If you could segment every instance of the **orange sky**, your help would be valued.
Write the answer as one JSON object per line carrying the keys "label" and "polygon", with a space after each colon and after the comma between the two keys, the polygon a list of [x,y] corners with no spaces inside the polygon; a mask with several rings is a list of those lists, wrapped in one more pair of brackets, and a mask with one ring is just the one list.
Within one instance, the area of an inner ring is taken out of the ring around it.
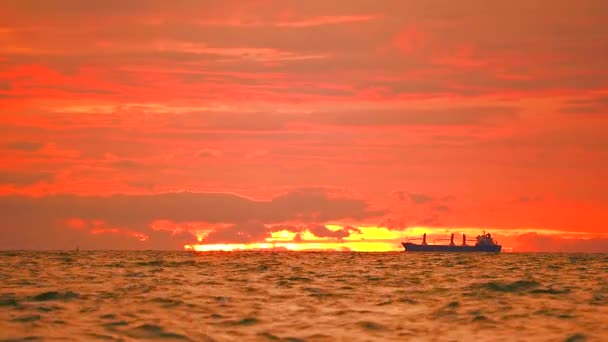
{"label": "orange sky", "polygon": [[393,250],[406,238],[427,231],[434,234],[494,232],[507,248],[517,251],[608,251],[608,70],[605,59],[608,54],[608,3],[602,0],[568,1],[397,0],[393,1],[159,1],[4,0],[0,4],[0,214],[0,248],[173,249],[189,245],[217,245],[203,248],[277,247],[311,249]]}

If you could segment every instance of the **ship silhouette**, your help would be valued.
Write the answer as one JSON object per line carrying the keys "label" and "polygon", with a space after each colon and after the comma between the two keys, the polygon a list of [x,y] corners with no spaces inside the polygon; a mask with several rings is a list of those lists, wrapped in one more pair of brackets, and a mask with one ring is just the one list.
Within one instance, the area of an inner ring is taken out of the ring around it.
{"label": "ship silhouette", "polygon": [[485,252],[500,253],[502,246],[497,243],[491,236],[491,234],[483,232],[485,233],[476,237],[476,243],[473,245],[468,245],[466,239],[466,235],[462,234],[462,244],[457,246],[454,242],[454,234],[451,234],[450,243],[449,245],[434,244],[427,244],[426,239],[426,233],[424,233],[421,244],[418,244],[410,242],[402,242],[402,245],[407,252]]}

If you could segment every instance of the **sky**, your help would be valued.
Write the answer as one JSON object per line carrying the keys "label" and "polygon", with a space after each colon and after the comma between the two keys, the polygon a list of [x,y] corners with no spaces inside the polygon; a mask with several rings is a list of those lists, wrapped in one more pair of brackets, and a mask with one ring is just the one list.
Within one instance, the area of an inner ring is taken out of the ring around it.
{"label": "sky", "polygon": [[3,0],[0,9],[0,249],[171,249],[224,250],[250,248],[382,251],[401,249],[400,242],[428,232],[435,242],[454,234],[491,232],[507,251],[608,252],[608,29],[608,2],[601,0],[562,1],[550,0],[447,0],[241,1]]}

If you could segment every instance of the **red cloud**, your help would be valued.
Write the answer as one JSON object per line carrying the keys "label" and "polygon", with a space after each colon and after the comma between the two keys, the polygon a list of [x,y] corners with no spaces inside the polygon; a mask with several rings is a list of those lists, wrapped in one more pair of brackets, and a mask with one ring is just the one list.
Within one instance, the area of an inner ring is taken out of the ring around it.
{"label": "red cloud", "polygon": [[[608,80],[605,58],[608,54],[607,3],[598,1],[591,7],[576,1],[555,4],[549,0],[512,6],[508,1],[496,1],[479,12],[477,2],[440,1],[434,6],[414,1],[372,2],[325,2],[321,7],[305,1],[220,1],[210,2],[122,1],[109,6],[103,1],[57,1],[4,0],[0,6],[0,195],[25,195],[11,204],[33,208],[44,215],[31,217],[9,210],[12,238],[0,240],[10,246],[38,247],[45,241],[14,230],[20,227],[37,227],[52,222],[43,233],[58,238],[57,246],[71,246],[76,238],[101,246],[139,246],[174,247],[193,237],[187,228],[179,232],[150,229],[149,222],[167,220],[177,224],[205,219],[242,229],[244,222],[280,223],[284,220],[301,220],[322,226],[330,220],[385,222],[396,229],[423,223],[431,225],[547,229],[601,233],[606,231],[608,118],[606,111]],[[57,219],[82,218],[88,227],[115,227],[148,235],[145,244],[125,234],[84,234],[87,229],[66,229],[65,237],[53,230]],[[394,189],[410,189],[438,200],[437,193],[452,195],[457,199],[447,205],[431,201],[410,206],[385,202]],[[287,189],[316,187],[349,189],[358,198],[337,198],[312,191],[278,195]],[[204,215],[187,206],[190,200],[204,207],[221,208]],[[167,195],[181,190],[221,194],[214,196]],[[542,197],[542,201],[513,201],[524,193]],[[112,199],[135,211],[135,216],[104,197],[120,193]],[[94,219],[104,219],[109,226],[94,226]],[[182,205],[163,206],[169,197]],[[249,200],[229,193],[272,200]],[[392,207],[390,215],[374,208]],[[228,212],[227,203],[238,209]]]}

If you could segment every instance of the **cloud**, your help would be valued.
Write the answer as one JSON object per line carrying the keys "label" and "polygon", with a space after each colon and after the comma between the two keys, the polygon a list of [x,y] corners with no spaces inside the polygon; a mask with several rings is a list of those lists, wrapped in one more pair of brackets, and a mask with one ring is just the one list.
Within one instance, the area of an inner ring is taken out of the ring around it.
{"label": "cloud", "polygon": [[512,120],[517,118],[518,108],[514,107],[488,106],[480,106],[478,107],[456,107],[452,108],[428,110],[402,109],[374,111],[368,111],[354,110],[347,112],[333,112],[313,113],[310,117],[311,121],[327,124],[349,126],[415,126],[419,125],[432,126],[475,125],[492,124]]}
{"label": "cloud", "polygon": [[375,16],[367,15],[343,15],[341,16],[320,16],[297,20],[283,21],[277,22],[275,25],[279,27],[287,27],[298,28],[315,26],[326,25],[331,25],[349,23],[353,23],[372,20]]}
{"label": "cloud", "polygon": [[26,186],[42,182],[51,182],[54,178],[53,174],[46,172],[14,172],[0,171],[0,184],[9,184],[17,186]]}
{"label": "cloud", "polygon": [[224,227],[217,228],[212,231],[203,239],[202,243],[209,244],[235,243],[240,244],[248,244],[248,243],[264,241],[265,238],[270,236],[268,227],[260,222],[252,221],[250,222],[244,222]]}
{"label": "cloud", "polygon": [[517,236],[513,244],[513,251],[522,252],[534,252],[571,253],[608,253],[608,238],[602,237],[578,238],[567,238],[556,236],[541,235],[536,233],[528,233]]}
{"label": "cloud", "polygon": [[[266,201],[224,196],[231,191],[261,196],[288,188],[316,185],[348,188],[381,207],[383,194],[401,188],[432,195],[432,200],[412,199],[403,192],[387,225],[398,228],[426,223],[556,227],[601,231],[608,191],[604,174],[608,174],[606,106],[608,39],[606,1],[562,1],[540,0],[513,5],[510,1],[387,1],[309,1],[121,0],[56,1],[6,0],[0,2],[0,146],[0,163],[11,167],[0,174],[1,190],[36,195],[64,192],[92,195],[64,199],[45,197],[26,205],[38,214],[46,205],[57,209],[41,216],[44,227],[52,218],[85,214],[87,222],[101,218],[105,223],[96,239],[137,239],[128,232],[150,233],[150,239],[132,246],[154,246],[156,236],[145,229],[153,213],[174,221],[203,220],[244,233],[252,221],[272,226],[289,219],[322,225],[332,220],[367,221],[376,211],[365,201],[309,193],[285,195]],[[96,195],[134,192],[173,191],[177,189],[216,190],[225,195],[119,195],[107,199]],[[515,205],[519,195],[549,191],[552,199],[531,205]],[[437,192],[460,196],[448,206]],[[103,158],[112,152],[117,159]]]}
{"label": "cloud", "polygon": [[414,53],[421,54],[428,44],[428,34],[424,32],[419,31],[417,28],[412,26],[398,34],[393,40],[394,46],[398,48],[400,51],[406,55],[410,55]]}
{"label": "cloud", "polygon": [[432,207],[432,210],[436,212],[448,213],[452,210],[446,205],[439,204],[441,205],[436,205]]}
{"label": "cloud", "polygon": [[[331,198],[326,190],[319,188],[309,188],[292,191],[284,195],[274,198],[271,202],[274,210],[278,210],[282,212],[295,214],[295,218],[305,222],[310,221],[325,222],[338,219],[344,219],[348,218],[357,220],[384,215],[386,211],[380,210],[372,210],[367,208],[367,203],[357,199],[343,198]],[[293,208],[299,208],[298,212],[294,212]]]}
{"label": "cloud", "polygon": [[265,242],[267,238],[271,238],[271,233],[285,230],[290,232],[297,233],[294,237],[293,242],[302,242],[301,233],[307,231],[319,238],[323,238],[342,239],[348,237],[353,233],[361,233],[360,229],[350,226],[346,226],[336,230],[331,230],[324,225],[316,224],[308,225],[304,224],[300,225],[266,225],[261,222],[255,220],[221,227],[217,227],[207,234],[202,241],[203,244],[246,244],[258,242]]}
{"label": "cloud", "polygon": [[341,239],[347,237],[349,237],[352,232],[361,234],[361,230],[355,227],[347,226],[337,230],[329,230],[326,226],[322,225],[314,225],[307,228],[311,233],[317,237],[322,238],[336,238]]}
{"label": "cloud", "polygon": [[107,163],[108,166],[119,169],[140,169],[145,167],[146,166],[142,164],[133,160],[125,159],[120,159],[122,160],[117,160]]}
{"label": "cloud", "polygon": [[221,152],[217,150],[208,149],[204,149],[198,152],[198,157],[203,158],[217,158],[221,157],[222,153]]}
{"label": "cloud", "polygon": [[9,149],[22,151],[29,152],[34,152],[40,150],[44,145],[43,143],[31,141],[17,141],[6,144],[6,147]]}
{"label": "cloud", "polygon": [[608,96],[600,96],[600,97],[577,99],[568,101],[566,106],[560,108],[560,113],[571,114],[597,114],[604,115],[608,116]]}
{"label": "cloud", "polygon": [[411,201],[417,204],[424,204],[433,201],[433,198],[430,196],[422,194],[413,193],[409,193],[408,196]]}
{"label": "cloud", "polygon": [[5,90],[11,90],[11,83],[7,81],[0,81],[0,91]]}
{"label": "cloud", "polygon": [[136,181],[129,181],[128,180],[127,185],[134,188],[150,190],[154,189],[156,183],[144,181],[140,181],[134,180]]}
{"label": "cloud", "polygon": [[[258,62],[279,62],[322,59],[329,57],[323,54],[301,54],[290,51],[284,51],[270,48],[240,47],[208,47],[210,46],[194,43],[170,42],[163,42],[154,44],[154,49],[161,52],[171,52],[184,53],[196,55],[207,55],[211,57],[231,58],[224,61],[231,61],[242,60]],[[144,46],[140,49],[145,50],[149,49]]]}
{"label": "cloud", "polygon": [[[299,81],[299,87],[281,82],[262,82],[267,94],[301,93],[301,89],[316,89],[328,83],[351,85],[357,89],[372,88],[380,83],[394,93],[440,94],[476,94],[506,90],[527,91],[540,89],[601,87],[606,85],[601,56],[607,51],[605,32],[599,28],[605,19],[606,5],[571,3],[557,6],[549,0],[514,11],[507,1],[499,1],[488,7],[472,0],[460,5],[444,0],[430,6],[398,1],[380,5],[366,1],[355,4],[338,2],[327,5],[275,1],[244,4],[227,1],[183,1],[170,5],[155,1],[107,5],[102,1],[91,1],[86,6],[69,1],[40,6],[30,1],[7,1],[3,5],[9,52],[10,64],[44,64],[56,69],[78,70],[85,66],[102,65],[105,69],[90,80],[66,90],[76,92],[80,89],[98,90],[90,85],[114,85],[101,91],[115,91],[118,97],[145,93],[132,91],[145,84],[147,88],[165,88],[152,95],[190,98],[196,94],[217,99],[241,85],[233,80],[212,78],[206,84],[221,84],[221,91],[209,93],[206,88],[189,91],[164,76],[161,82],[148,82],[149,73],[131,78],[118,70],[126,67],[146,66],[165,75],[172,70],[179,70],[183,74],[197,74],[201,60],[207,70],[264,73],[270,70],[286,72],[289,80]],[[112,18],[112,25],[93,25],[76,32],[68,28],[87,22],[92,18]],[[377,52],[386,44],[398,46],[393,50],[425,52],[418,58],[406,58],[398,51]],[[48,78],[40,91],[61,85],[58,79]],[[259,98],[260,89],[256,87],[246,98]],[[382,76],[392,76],[394,80],[383,82],[373,81]],[[466,63],[437,64],[441,59]],[[484,7],[483,14],[474,9]]]}
{"label": "cloud", "polygon": [[264,112],[237,112],[231,111],[197,112],[185,113],[172,119],[168,124],[172,127],[186,127],[210,130],[259,131],[276,131],[288,129],[290,125],[305,124],[317,124],[348,127],[375,126],[465,126],[491,125],[507,122],[518,119],[518,107],[496,106],[451,107],[439,109],[432,109],[424,110],[411,108],[401,105],[402,108],[363,111],[359,109],[355,109],[347,111],[340,110],[328,111],[313,111],[309,113],[293,111],[289,113],[268,111]]}
{"label": "cloud", "polygon": [[242,130],[253,131],[276,130],[284,128],[287,123],[297,118],[295,116],[282,113],[273,113],[265,112],[251,113],[245,112],[241,113],[219,112],[214,113],[207,113],[196,118],[197,114],[193,112],[193,119],[209,129],[218,130]]}
{"label": "cloud", "polygon": [[397,217],[393,216],[385,218],[378,223],[378,227],[383,227],[387,228],[391,230],[399,231],[407,229],[410,225],[408,219],[404,217]]}
{"label": "cloud", "polygon": [[523,195],[525,196],[520,196],[516,201],[520,203],[538,203],[543,201],[543,197],[539,195]]}
{"label": "cloud", "polygon": [[[149,195],[80,196],[72,195],[57,195],[42,197],[8,196],[0,197],[0,214],[5,222],[3,234],[7,238],[0,239],[0,248],[26,248],[32,246],[39,246],[63,225],[59,223],[72,219],[81,220],[98,229],[117,229],[127,235],[131,231],[150,237],[145,243],[133,238],[132,248],[177,248],[187,236],[194,240],[192,233],[184,232],[179,236],[179,240],[151,228],[152,221],[165,220],[176,222],[204,222],[222,227],[228,224],[228,228],[219,228],[206,238],[212,241],[226,241],[230,240],[247,241],[262,238],[269,230],[263,225],[290,221],[307,222],[323,222],[350,218],[360,219],[382,215],[383,211],[368,210],[366,202],[358,199],[331,196],[328,192],[322,189],[299,189],[274,198],[269,201],[252,200],[232,194],[222,193],[192,193],[186,192]],[[73,231],[65,229],[61,233],[63,241],[74,236]],[[112,244],[98,244],[96,248],[112,248]],[[25,236],[31,237],[30,244],[22,244]],[[55,245],[71,249],[70,245],[61,245],[59,239]],[[103,222],[102,226],[95,226],[93,222]],[[161,237],[167,241],[156,240]]]}
{"label": "cloud", "polygon": [[404,230],[409,227],[420,226],[425,226],[436,227],[441,225],[446,217],[452,213],[452,210],[447,203],[453,200],[453,196],[432,196],[420,193],[403,191],[397,191],[390,194],[397,198],[398,202],[393,202],[393,206],[391,211],[387,216],[383,217],[378,226],[387,228],[391,230]]}

